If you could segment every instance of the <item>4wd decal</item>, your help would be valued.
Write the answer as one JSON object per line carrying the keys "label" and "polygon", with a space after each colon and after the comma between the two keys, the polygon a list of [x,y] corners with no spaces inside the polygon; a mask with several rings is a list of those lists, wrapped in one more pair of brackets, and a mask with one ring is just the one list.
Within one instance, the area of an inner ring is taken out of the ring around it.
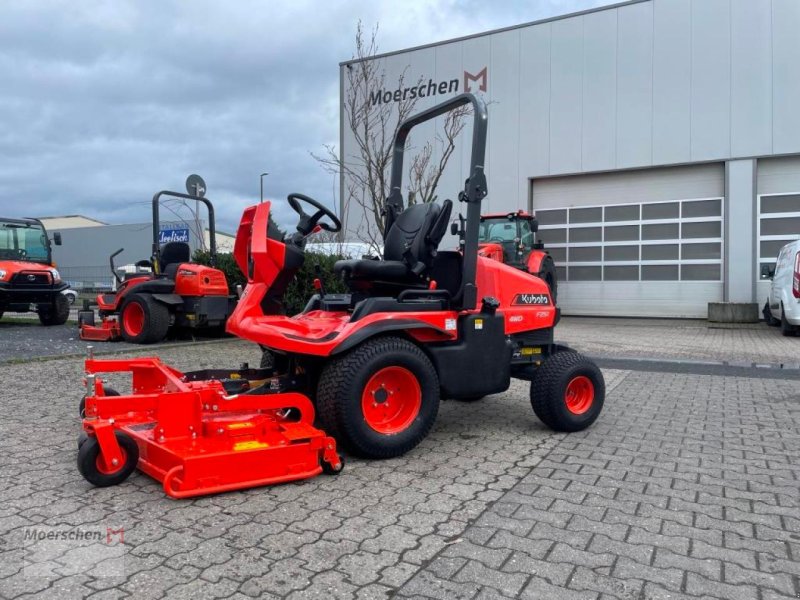
{"label": "4wd decal", "polygon": [[531,294],[517,294],[513,300],[512,305],[549,305],[550,301],[547,294],[529,293]]}

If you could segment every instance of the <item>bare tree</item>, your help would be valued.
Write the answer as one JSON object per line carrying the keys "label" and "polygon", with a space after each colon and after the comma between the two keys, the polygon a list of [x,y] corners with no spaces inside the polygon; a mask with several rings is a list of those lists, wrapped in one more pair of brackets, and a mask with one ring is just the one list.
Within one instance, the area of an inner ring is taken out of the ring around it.
{"label": "bare tree", "polygon": [[[347,229],[356,234],[359,240],[376,248],[382,245],[384,229],[383,202],[389,191],[389,180],[394,138],[400,124],[414,113],[418,98],[403,93],[396,102],[375,102],[373,95],[385,89],[386,73],[380,61],[372,59],[378,52],[378,26],[367,33],[360,21],[356,29],[354,62],[348,64],[345,75],[347,79],[343,101],[345,121],[355,143],[354,153],[346,155],[333,145],[327,145],[322,155],[313,155],[327,171],[344,179],[343,220],[355,217],[361,221],[345,223]],[[436,138],[441,147],[439,160],[434,160],[435,146],[429,141],[411,161],[411,180],[407,191],[410,204],[434,201],[436,189],[442,174],[454,150],[456,138],[464,127],[464,117],[469,109],[449,112],[444,122],[444,133]],[[401,90],[410,87],[405,85],[407,68],[396,83],[392,82],[388,89]],[[421,78],[415,85],[421,85]]]}

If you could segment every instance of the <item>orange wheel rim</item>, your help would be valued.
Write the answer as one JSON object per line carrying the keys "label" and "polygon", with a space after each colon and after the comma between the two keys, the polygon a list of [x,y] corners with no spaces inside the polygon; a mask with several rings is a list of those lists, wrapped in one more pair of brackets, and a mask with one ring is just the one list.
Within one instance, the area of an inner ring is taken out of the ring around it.
{"label": "orange wheel rim", "polygon": [[572,413],[578,415],[586,413],[592,405],[594,400],[594,386],[591,380],[585,376],[579,376],[572,379],[568,384],[565,393],[565,402],[568,410]]}
{"label": "orange wheel rim", "polygon": [[371,428],[379,433],[389,435],[399,433],[406,429],[414,422],[420,411],[422,403],[422,394],[418,380],[412,372],[402,367],[393,366],[381,369],[372,376],[367,383],[362,394],[362,410],[365,421]]}
{"label": "orange wheel rim", "polygon": [[124,448],[120,447],[121,461],[119,465],[115,466],[107,463],[103,457],[102,452],[99,452],[96,461],[97,470],[102,474],[107,475],[111,475],[121,470],[127,461],[127,454]]}
{"label": "orange wheel rim", "polygon": [[143,308],[139,304],[134,302],[128,305],[123,312],[123,326],[128,334],[132,336],[137,336],[143,331],[145,317]]}

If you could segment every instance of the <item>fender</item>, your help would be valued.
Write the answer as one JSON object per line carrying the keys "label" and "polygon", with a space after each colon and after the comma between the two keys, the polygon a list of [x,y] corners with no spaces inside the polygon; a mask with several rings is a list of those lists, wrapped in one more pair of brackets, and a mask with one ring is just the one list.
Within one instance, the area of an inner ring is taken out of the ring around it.
{"label": "fender", "polygon": [[535,275],[541,272],[543,263],[549,255],[546,251],[540,250],[532,250],[529,255],[527,261],[527,268],[530,273]]}
{"label": "fender", "polygon": [[395,319],[397,320],[382,321],[376,322],[359,329],[333,348],[329,355],[333,356],[343,353],[366,340],[372,337],[392,331],[427,330],[432,333],[447,335],[447,332],[429,323],[424,322],[411,319]]}
{"label": "fender", "polygon": [[182,296],[175,294],[151,294],[152,298],[160,303],[165,304],[169,306],[183,306],[184,302]]}

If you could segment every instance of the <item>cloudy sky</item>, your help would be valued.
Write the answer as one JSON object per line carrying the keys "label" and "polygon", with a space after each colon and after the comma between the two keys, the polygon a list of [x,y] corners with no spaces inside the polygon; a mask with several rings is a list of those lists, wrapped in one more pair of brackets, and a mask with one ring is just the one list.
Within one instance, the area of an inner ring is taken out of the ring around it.
{"label": "cloudy sky", "polygon": [[[167,188],[182,191],[186,176],[194,171],[204,177],[218,212],[219,228],[233,231],[243,207],[258,201],[260,172],[266,171],[265,196],[280,199],[298,190],[333,206],[334,180],[309,155],[338,140],[338,62],[352,58],[354,33],[359,19],[369,28],[379,23],[380,52],[397,50],[611,3],[607,0],[456,1],[294,0],[181,1],[5,0],[0,5],[0,214],[11,216],[82,214],[112,223],[143,222],[149,219],[148,202],[155,190]],[[283,203],[278,219],[286,224],[295,222]]]}

